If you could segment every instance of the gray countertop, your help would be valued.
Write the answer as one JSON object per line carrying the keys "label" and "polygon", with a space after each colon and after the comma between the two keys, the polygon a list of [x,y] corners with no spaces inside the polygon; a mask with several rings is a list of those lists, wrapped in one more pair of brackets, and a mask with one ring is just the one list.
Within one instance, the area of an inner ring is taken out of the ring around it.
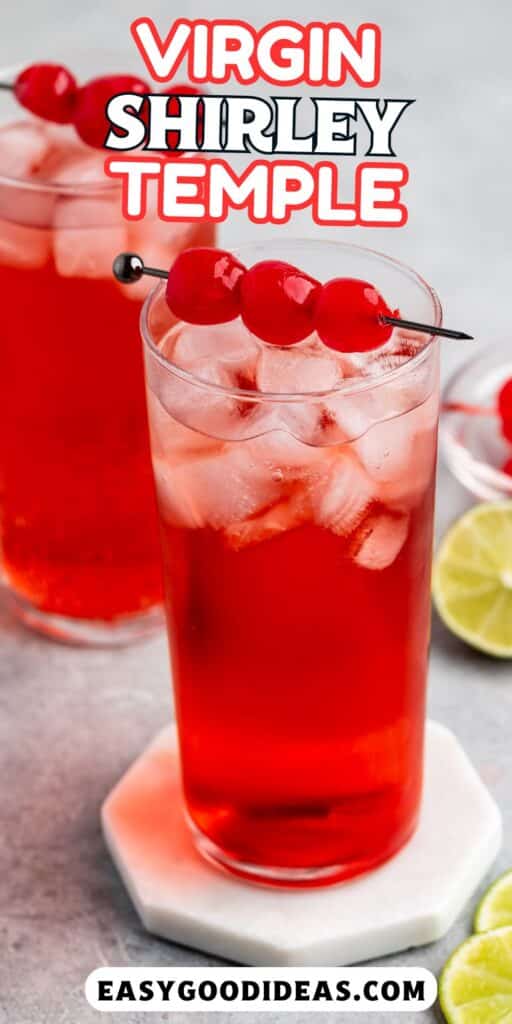
{"label": "gray countertop", "polygon": [[[101,964],[188,965],[216,962],[201,954],[145,935],[102,842],[98,814],[103,797],[172,711],[165,638],[123,651],[90,651],[61,647],[29,633],[0,609],[0,787],[0,1023],[19,1024],[86,1024],[98,1019],[83,997],[86,974]],[[489,0],[484,9],[478,0],[431,0],[427,7],[401,0],[346,0],[341,13],[337,0],[321,0],[314,7],[315,18],[342,19],[352,28],[363,20],[381,23],[384,41],[383,76],[377,95],[418,98],[397,130],[397,154],[409,164],[412,179],[406,194],[411,218],[402,230],[349,229],[347,239],[386,251],[416,266],[440,291],[450,325],[474,332],[481,341],[509,341],[512,218],[509,133],[512,102],[509,50],[512,10],[501,0]],[[430,681],[430,713],[455,731],[501,808],[505,819],[505,845],[494,873],[512,864],[511,807],[512,749],[512,671],[510,663],[499,663],[469,651],[434,621]],[[0,62],[6,65],[22,60],[65,55],[75,46],[91,52],[103,44],[129,52],[128,22],[138,14],[153,14],[163,33],[177,13],[164,1],[64,0],[19,0],[2,19]],[[389,958],[392,964],[426,965],[438,972],[450,951],[467,933],[474,902],[441,943]],[[469,501],[443,469],[438,487],[438,531],[443,530]],[[180,16],[240,17],[240,0],[194,0],[180,4]],[[252,0],[244,5],[244,16],[260,24],[276,16],[272,0]],[[257,230],[237,214],[223,232],[226,246]],[[281,0],[280,15],[308,20],[311,7],[305,0]],[[445,373],[464,356],[462,345],[444,345]],[[290,236],[311,233],[311,225],[298,218],[290,228]],[[389,1021],[395,1014],[360,1014],[359,1022]],[[124,1013],[125,1024],[143,1024],[144,1014]],[[435,1021],[435,1009],[422,1017]],[[325,1015],[308,1015],[313,1024]],[[294,1014],[281,1015],[293,1024]]]}

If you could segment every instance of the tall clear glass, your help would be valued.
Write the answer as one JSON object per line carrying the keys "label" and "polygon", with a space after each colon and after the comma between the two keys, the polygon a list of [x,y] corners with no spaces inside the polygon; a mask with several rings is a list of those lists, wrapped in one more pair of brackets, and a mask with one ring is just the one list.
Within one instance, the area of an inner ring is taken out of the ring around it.
{"label": "tall clear glass", "polygon": [[116,283],[111,270],[113,257],[122,249],[140,249],[147,260],[168,265],[183,246],[212,243],[212,226],[167,225],[151,214],[139,225],[123,222],[118,184],[103,175],[104,152],[85,148],[70,127],[51,125],[26,115],[5,92],[0,95],[0,288],[3,297],[0,334],[0,575],[15,611],[31,626],[57,637],[87,643],[117,643],[135,639],[161,625],[162,582],[155,498],[151,469],[138,319],[148,285],[141,281],[130,290]]}
{"label": "tall clear glass", "polygon": [[[438,346],[434,338],[398,335],[390,353],[341,362],[343,378],[328,389],[318,384],[331,356],[309,340],[292,350],[257,344],[238,323],[212,328],[171,325],[161,286],[146,301],[142,317],[152,453],[161,523],[168,623],[187,816],[200,851],[232,872],[268,883],[312,885],[341,880],[374,867],[394,854],[413,834],[420,807],[430,609],[430,581],[438,403]],[[360,277],[375,284],[390,303],[410,318],[439,325],[442,315],[436,295],[413,271],[381,255],[349,245],[292,241],[249,246],[236,253],[246,266],[264,258],[284,259],[324,280],[338,276]],[[285,392],[291,358],[303,376],[302,389]],[[196,361],[183,368],[183,353],[194,351]]]}

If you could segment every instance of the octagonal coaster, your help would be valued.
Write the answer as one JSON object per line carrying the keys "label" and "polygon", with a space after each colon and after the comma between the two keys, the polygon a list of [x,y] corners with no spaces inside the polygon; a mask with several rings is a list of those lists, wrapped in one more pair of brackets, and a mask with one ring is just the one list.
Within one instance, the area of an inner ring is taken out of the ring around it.
{"label": "octagonal coaster", "polygon": [[341,966],[426,944],[444,935],[493,862],[501,842],[501,814],[454,735],[444,727],[431,721],[427,726],[424,794],[419,826],[411,841],[391,860],[370,874],[334,886],[305,890],[287,890],[251,885],[210,866],[196,851],[184,819],[175,731],[172,726],[160,733],[110,793],[101,809],[105,840],[145,927],[159,936],[248,965]]}

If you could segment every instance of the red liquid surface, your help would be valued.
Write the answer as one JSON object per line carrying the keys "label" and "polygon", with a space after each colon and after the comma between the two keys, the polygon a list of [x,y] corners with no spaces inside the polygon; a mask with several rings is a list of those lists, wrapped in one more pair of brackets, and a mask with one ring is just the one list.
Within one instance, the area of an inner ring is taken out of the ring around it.
{"label": "red liquid surface", "polygon": [[232,861],[262,866],[292,868],[339,866],[338,877],[347,877],[385,860],[406,841],[415,827],[421,790],[425,692],[430,615],[433,479],[411,516],[406,542],[392,565],[378,571],[358,566],[351,556],[351,542],[311,522],[239,550],[230,548],[220,530],[179,528],[163,522],[164,555],[173,666],[186,800],[193,823]]}
{"label": "red liquid surface", "polygon": [[0,542],[3,575],[11,589],[38,609],[71,617],[109,621],[145,610],[161,601],[161,564],[146,417],[139,323],[140,304],[124,296],[114,281],[59,276],[52,261],[42,268],[26,269],[1,265],[2,322],[0,328]]}

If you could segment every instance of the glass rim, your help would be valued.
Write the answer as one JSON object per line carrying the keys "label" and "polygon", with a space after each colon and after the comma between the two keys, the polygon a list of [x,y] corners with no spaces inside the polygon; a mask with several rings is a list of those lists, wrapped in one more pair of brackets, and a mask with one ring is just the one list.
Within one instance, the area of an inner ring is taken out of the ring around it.
{"label": "glass rim", "polygon": [[[61,183],[49,180],[37,180],[12,177],[0,173],[0,186],[17,188],[39,193],[48,193],[54,195],[79,195],[90,196],[96,194],[108,194],[121,191],[122,186],[121,182],[107,177],[103,170],[103,178],[90,182],[69,182]],[[185,151],[180,151],[180,159],[190,158],[193,154]],[[110,155],[115,156],[117,151],[104,149],[105,158]],[[98,152],[92,147],[88,147],[90,152]],[[141,150],[142,154],[149,152]],[[178,158],[172,157],[173,162]]]}
{"label": "glass rim", "polygon": [[35,181],[30,179],[16,178],[0,174],[0,185],[26,190],[32,192],[71,195],[89,195],[110,193],[121,187],[119,182],[112,181],[102,181],[82,183],[76,182],[59,183],[50,181]]}
{"label": "glass rim", "polygon": [[[164,370],[191,385],[221,396],[258,402],[302,402],[306,400],[321,400],[329,397],[361,393],[394,381],[406,372],[416,369],[428,358],[433,345],[439,340],[436,335],[430,334],[421,350],[398,366],[371,377],[354,377],[342,379],[337,385],[326,390],[298,392],[259,392],[243,388],[230,387],[210,382],[179,366],[163,356],[152,337],[149,322],[149,314],[152,304],[162,294],[166,282],[160,281],[151,290],[146,297],[140,313],[140,328],[144,345]],[[351,243],[335,241],[331,239],[307,238],[290,238],[290,244],[312,246],[326,246],[361,253],[384,262],[415,281],[429,297],[433,306],[434,314],[432,326],[438,327],[442,326],[442,307],[437,293],[420,274],[403,262],[377,250]],[[234,255],[240,258],[244,250],[261,246],[270,247],[274,244],[280,244],[280,240],[275,238],[265,238],[260,241],[249,241],[233,250]]]}

